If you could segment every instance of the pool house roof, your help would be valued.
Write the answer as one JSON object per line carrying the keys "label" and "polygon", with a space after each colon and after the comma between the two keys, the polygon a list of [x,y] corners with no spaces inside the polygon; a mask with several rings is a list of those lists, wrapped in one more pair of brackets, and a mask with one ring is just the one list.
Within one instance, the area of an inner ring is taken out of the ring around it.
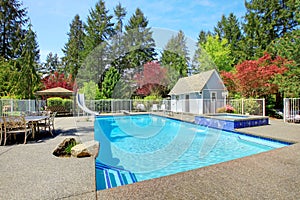
{"label": "pool house roof", "polygon": [[214,69],[212,70],[211,70],[203,72],[187,77],[180,78],[172,89],[169,93],[169,95],[175,95],[192,93],[202,91],[207,83],[208,81],[211,77],[213,73],[217,73],[215,69]]}

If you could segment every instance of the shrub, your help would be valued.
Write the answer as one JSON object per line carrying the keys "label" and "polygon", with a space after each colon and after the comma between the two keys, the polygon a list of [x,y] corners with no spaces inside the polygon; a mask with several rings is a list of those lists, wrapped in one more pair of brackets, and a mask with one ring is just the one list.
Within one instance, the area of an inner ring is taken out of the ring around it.
{"label": "shrub", "polygon": [[76,146],[78,143],[75,141],[71,141],[65,149],[65,151],[67,154],[68,155],[72,154],[71,153],[71,151],[72,147]]}
{"label": "shrub", "polygon": [[59,97],[50,97],[52,98],[48,98],[47,101],[47,106],[62,106],[63,104],[63,99]]}
{"label": "shrub", "polygon": [[62,105],[67,109],[71,109],[73,104],[73,101],[70,99],[63,99],[62,101]]}
{"label": "shrub", "polygon": [[224,107],[218,108],[217,111],[219,113],[234,113],[235,111],[235,110],[231,105],[227,105]]}
{"label": "shrub", "polygon": [[244,109],[245,113],[248,113],[252,115],[259,114],[260,112],[260,107],[261,107],[259,103],[254,99],[249,99],[245,101],[244,105]]}

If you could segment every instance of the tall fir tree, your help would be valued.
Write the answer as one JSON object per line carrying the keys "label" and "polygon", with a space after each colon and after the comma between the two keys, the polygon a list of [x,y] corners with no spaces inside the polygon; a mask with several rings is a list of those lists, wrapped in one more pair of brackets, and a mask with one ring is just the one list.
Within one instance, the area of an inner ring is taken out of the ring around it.
{"label": "tall fir tree", "polygon": [[124,35],[123,31],[124,27],[124,23],[123,21],[127,13],[126,9],[119,3],[115,8],[114,10],[114,14],[116,19],[115,28],[114,26],[115,33],[113,38],[112,36],[111,47],[112,55],[114,55],[113,58],[111,65],[116,68],[119,73],[122,74],[123,70],[126,66],[124,66],[123,59],[124,55],[126,54],[126,50],[127,50],[124,45]]}
{"label": "tall fir tree", "polygon": [[79,85],[79,87],[82,86],[83,82],[87,80],[91,80],[98,84],[100,89],[102,80],[103,82],[104,73],[107,67],[111,62],[111,54],[108,42],[114,34],[114,23],[111,22],[113,16],[109,14],[109,10],[106,9],[104,0],[100,0],[95,6],[95,8],[90,10],[89,15],[87,19],[87,24],[84,25],[85,31],[84,44],[83,61],[80,72],[80,75],[78,75],[76,80]]}
{"label": "tall fir tree", "polygon": [[212,36],[212,33],[209,31],[207,31],[201,30],[198,36],[197,44],[197,48],[194,55],[192,59],[191,66],[190,74],[196,74],[200,72],[205,69],[200,69],[201,62],[200,64],[199,60],[199,56],[203,53],[202,52],[206,54],[206,52],[202,50],[201,45],[206,43],[207,42],[207,38],[208,36]]}
{"label": "tall fir tree", "polygon": [[22,4],[17,0],[1,0],[0,3],[0,56],[6,59],[15,59],[19,57],[21,53],[19,47],[21,44],[25,36],[27,30],[23,27],[28,21],[26,8],[22,8]]}
{"label": "tall fir tree", "polygon": [[62,58],[63,64],[64,62],[66,72],[70,74],[71,74],[73,80],[76,78],[77,74],[82,62],[82,55],[84,48],[83,39],[85,35],[84,32],[83,23],[80,19],[80,15],[76,15],[70,25],[70,31],[68,34],[69,38],[67,42],[62,50],[65,56]]}
{"label": "tall fir tree", "polygon": [[249,1],[245,1],[245,5],[247,10],[245,17],[245,23],[243,24],[243,28],[245,35],[242,45],[244,54],[244,59],[255,59],[261,57],[266,49],[273,41],[289,32],[290,32],[297,28],[299,25],[295,17],[300,8],[296,6],[295,0],[275,0],[271,1],[257,0],[253,0]]}
{"label": "tall fir tree", "polygon": [[288,69],[282,76],[277,77],[276,81],[278,82],[279,86],[279,90],[283,95],[284,97],[293,98],[300,97],[300,86],[299,88],[300,82],[300,50],[299,52],[300,46],[300,28],[299,30],[295,30],[281,38],[273,42],[268,48],[268,52],[272,52],[274,57],[275,56],[280,56],[292,61],[287,65]]}
{"label": "tall fir tree", "polygon": [[105,6],[105,1],[101,0],[97,3],[96,2],[95,8],[90,10],[89,15],[87,19],[87,24],[83,25],[86,31],[86,35],[84,38],[84,57],[85,57],[94,49],[103,42],[107,41],[112,36],[114,32],[113,26],[114,24],[110,21],[113,17],[112,15],[108,14],[110,10],[107,10]]}
{"label": "tall fir tree", "polygon": [[61,62],[57,54],[53,54],[51,51],[46,57],[46,59],[45,63],[41,64],[39,69],[38,70],[42,75],[42,76],[51,74],[57,71],[62,71],[61,68]]}
{"label": "tall fir tree", "polygon": [[182,30],[180,30],[176,36],[172,36],[171,38],[166,45],[162,53],[161,61],[163,65],[164,66],[168,66],[172,68],[178,72],[181,78],[187,76],[188,72],[188,68],[190,57],[189,59],[188,52],[189,54],[188,49],[186,43],[186,38]]}
{"label": "tall fir tree", "polygon": [[123,31],[123,24],[124,26],[123,20],[125,17],[127,13],[126,9],[124,6],[123,8],[120,2],[116,7],[115,6],[114,12],[117,22],[115,24],[115,28],[114,28],[117,34],[118,33],[122,33]]}
{"label": "tall fir tree", "polygon": [[148,21],[141,10],[137,8],[134,14],[130,18],[128,23],[125,27],[124,44],[127,50],[127,54],[125,58],[127,64],[127,68],[140,68],[146,63],[153,60],[156,55],[155,48],[155,43],[152,37],[152,33],[151,28],[148,27]]}
{"label": "tall fir tree", "polygon": [[22,43],[23,43],[21,52],[21,56],[18,60],[20,63],[21,69],[18,74],[18,80],[16,86],[16,91],[17,89],[19,95],[23,98],[32,98],[33,96],[33,92],[37,89],[40,82],[40,78],[37,73],[37,69],[39,60],[39,49],[38,44],[36,40],[36,35],[34,31],[32,30],[32,26],[30,23],[29,26],[28,30]]}
{"label": "tall fir tree", "polygon": [[240,24],[236,16],[232,13],[231,12],[227,18],[225,15],[222,15],[221,21],[218,22],[216,27],[214,29],[215,34],[219,36],[220,40],[225,39],[223,38],[227,39],[228,43],[229,45],[230,43],[232,57],[236,58],[235,59],[235,63],[233,64],[237,64],[240,59],[241,50],[240,47],[240,41],[242,40],[243,36],[241,30]]}

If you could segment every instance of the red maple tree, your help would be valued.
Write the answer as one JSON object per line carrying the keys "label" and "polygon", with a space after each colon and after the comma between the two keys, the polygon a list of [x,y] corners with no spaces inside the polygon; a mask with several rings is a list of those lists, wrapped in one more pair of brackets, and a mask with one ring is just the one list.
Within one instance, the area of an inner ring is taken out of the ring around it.
{"label": "red maple tree", "polygon": [[57,87],[61,87],[69,90],[73,90],[74,86],[74,82],[71,75],[67,76],[66,77],[64,73],[60,73],[56,71],[52,74],[51,74],[43,79],[42,82],[44,86],[44,89],[49,89]]}
{"label": "red maple tree", "polygon": [[153,93],[162,93],[166,86],[167,82],[167,69],[162,67],[161,67],[159,63],[155,61],[154,61],[144,64],[142,72],[135,74],[135,78],[134,78],[137,84],[137,87],[136,94],[143,96],[147,96]]}
{"label": "red maple tree", "polygon": [[235,72],[222,72],[221,74],[225,84],[228,87],[229,91],[239,92],[245,97],[261,97],[270,94],[275,94],[278,90],[278,85],[274,81],[275,76],[279,74],[283,74],[287,69],[286,65],[290,62],[280,56],[276,56],[273,60],[270,54],[266,53],[262,57],[257,60],[247,60],[235,66]]}

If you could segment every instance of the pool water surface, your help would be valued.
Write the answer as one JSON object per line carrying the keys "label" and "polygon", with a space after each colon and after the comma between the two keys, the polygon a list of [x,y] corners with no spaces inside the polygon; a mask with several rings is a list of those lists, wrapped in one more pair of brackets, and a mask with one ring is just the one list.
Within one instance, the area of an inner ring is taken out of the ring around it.
{"label": "pool water surface", "polygon": [[287,145],[279,142],[271,141],[231,132],[207,127],[172,119],[153,115],[134,115],[130,116],[119,116],[97,117],[95,121],[95,140],[100,141],[100,148],[98,156],[96,159],[96,177],[97,189],[103,189],[140,181],[161,177],[227,161],[259,153],[286,146]]}

